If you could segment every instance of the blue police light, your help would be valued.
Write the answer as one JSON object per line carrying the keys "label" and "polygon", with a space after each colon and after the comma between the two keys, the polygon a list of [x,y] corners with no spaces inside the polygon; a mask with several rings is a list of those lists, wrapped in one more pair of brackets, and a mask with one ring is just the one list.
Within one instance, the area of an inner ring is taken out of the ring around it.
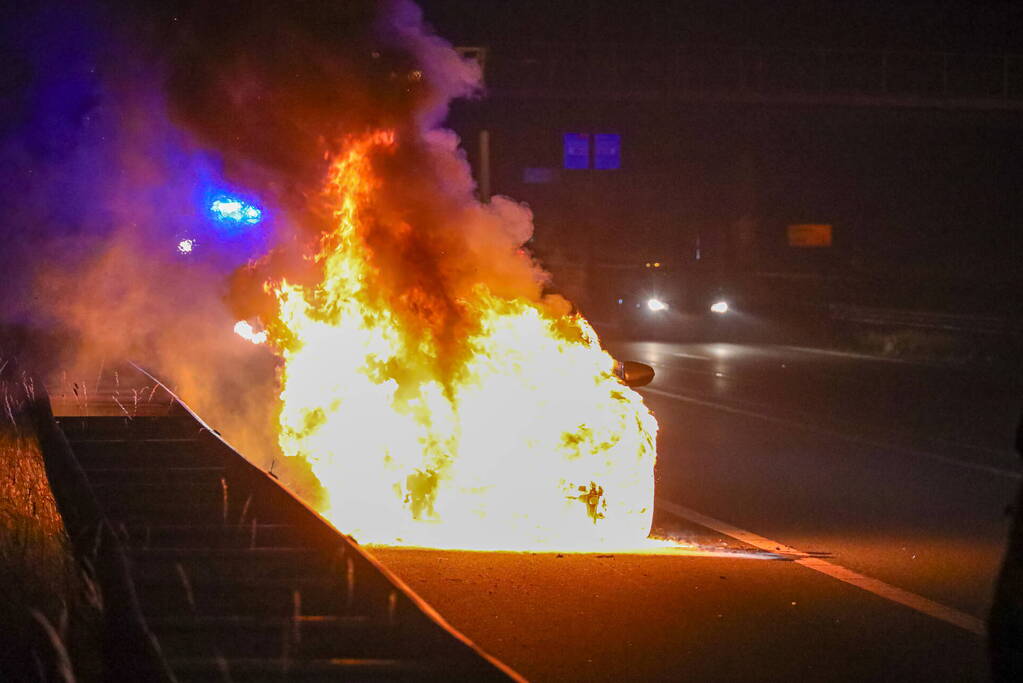
{"label": "blue police light", "polygon": [[262,221],[263,213],[261,209],[238,198],[225,195],[216,198],[210,203],[209,210],[213,219],[219,222],[240,225],[254,225]]}

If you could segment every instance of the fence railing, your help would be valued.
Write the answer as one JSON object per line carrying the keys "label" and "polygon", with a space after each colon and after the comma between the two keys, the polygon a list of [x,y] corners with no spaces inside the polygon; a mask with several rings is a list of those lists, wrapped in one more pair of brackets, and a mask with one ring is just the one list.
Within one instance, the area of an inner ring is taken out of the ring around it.
{"label": "fence railing", "polygon": [[1002,317],[891,309],[848,305],[832,304],[828,307],[831,319],[877,326],[897,328],[911,328],[950,332],[1005,336],[1019,338],[1023,337],[1023,324],[1010,318]]}

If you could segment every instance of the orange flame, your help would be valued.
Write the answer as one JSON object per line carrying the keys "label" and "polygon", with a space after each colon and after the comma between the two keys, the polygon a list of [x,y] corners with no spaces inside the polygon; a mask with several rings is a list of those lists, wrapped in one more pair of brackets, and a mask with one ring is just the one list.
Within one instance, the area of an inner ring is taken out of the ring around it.
{"label": "orange flame", "polygon": [[496,295],[484,282],[473,282],[449,302],[441,284],[403,281],[377,259],[375,231],[388,221],[386,238],[397,243],[411,239],[415,229],[400,219],[382,217],[376,202],[383,182],[374,172],[373,156],[393,153],[399,144],[392,130],[350,140],[332,166],[325,196],[333,207],[334,228],[322,237],[314,260],[322,269],[322,280],[313,288],[282,282],[272,287],[277,301],[276,318],[267,324],[271,345],[282,358],[279,442],[285,455],[304,457],[328,494],[323,514],[362,542],[454,548],[580,550],[638,545],[649,535],[653,507],[656,422],[639,395],[615,379],[612,358],[601,349],[596,334],[582,316],[559,314],[542,301]]}

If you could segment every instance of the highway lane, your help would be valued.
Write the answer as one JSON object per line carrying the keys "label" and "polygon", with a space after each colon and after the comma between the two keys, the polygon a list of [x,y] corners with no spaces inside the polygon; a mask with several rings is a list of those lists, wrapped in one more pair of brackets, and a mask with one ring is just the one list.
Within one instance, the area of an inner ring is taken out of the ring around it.
{"label": "highway lane", "polygon": [[723,344],[645,343],[622,344],[617,354],[653,364],[659,373],[644,395],[660,421],[658,496],[799,549],[826,552],[838,564],[980,617],[985,615],[1009,524],[1005,511],[1019,482],[1019,466],[1011,444],[1021,399],[1016,379],[964,369],[905,363],[801,349]]}
{"label": "highway lane", "polygon": [[[1003,511],[1019,481],[1019,466],[1009,446],[1020,406],[1019,382],[994,374],[782,347],[644,342],[614,345],[615,356],[652,363],[659,375],[644,393],[660,424],[656,528],[713,549],[727,545],[729,529],[823,556],[832,575],[783,559],[735,557],[649,557],[620,553],[614,557],[380,549],[373,551],[470,637],[535,680],[786,680],[800,676],[818,680],[986,680],[982,626],[1009,523]],[[929,603],[967,624],[956,627],[918,607]],[[893,601],[902,590],[917,609]],[[839,580],[851,569],[859,579]],[[707,523],[695,523],[687,508]]]}
{"label": "highway lane", "polygon": [[470,552],[375,547],[369,550],[472,640],[530,680],[535,681],[857,681],[987,681],[983,643],[977,636],[788,561],[694,556],[652,556],[623,553],[596,555]]}

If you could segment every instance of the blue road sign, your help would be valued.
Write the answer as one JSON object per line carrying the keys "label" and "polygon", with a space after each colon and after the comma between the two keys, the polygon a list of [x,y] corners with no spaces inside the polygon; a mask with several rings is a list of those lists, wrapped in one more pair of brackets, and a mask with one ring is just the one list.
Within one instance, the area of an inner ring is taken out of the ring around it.
{"label": "blue road sign", "polygon": [[563,138],[564,162],[564,168],[574,170],[589,169],[590,143],[590,135],[579,133],[564,133]]}
{"label": "blue road sign", "polygon": [[600,170],[616,170],[621,168],[621,136],[618,134],[596,134],[594,137],[594,168]]}

